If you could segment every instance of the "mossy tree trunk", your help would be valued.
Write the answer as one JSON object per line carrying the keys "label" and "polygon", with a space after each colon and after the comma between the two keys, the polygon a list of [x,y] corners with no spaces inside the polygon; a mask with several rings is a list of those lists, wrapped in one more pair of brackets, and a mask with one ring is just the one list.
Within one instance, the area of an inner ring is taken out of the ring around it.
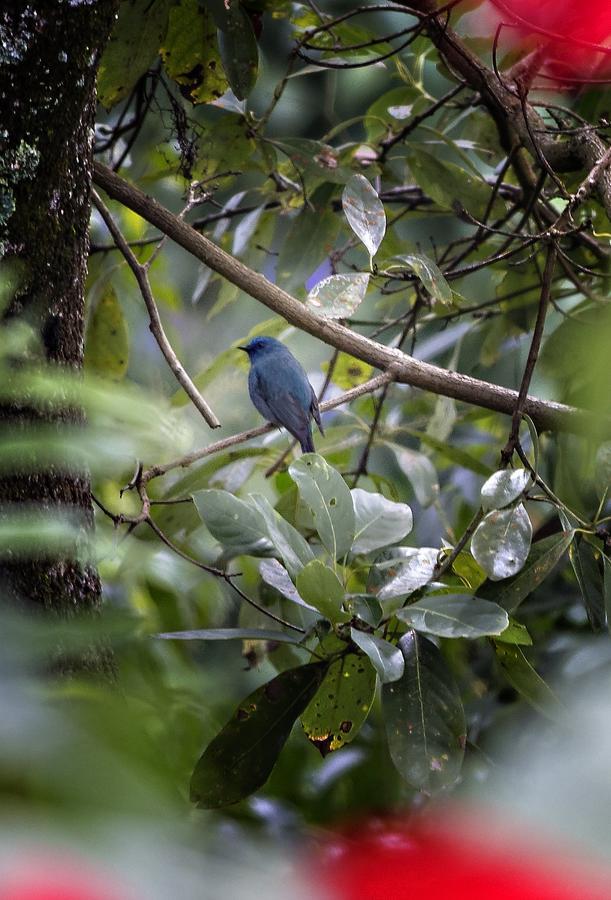
{"label": "mossy tree trunk", "polygon": [[[33,326],[40,339],[41,354],[47,361],[77,371],[82,365],[84,333],[84,285],[87,265],[93,130],[97,66],[114,20],[118,0],[32,0],[28,3],[5,0],[0,11],[0,247],[5,289],[8,281],[16,285],[2,314],[4,323],[20,318]],[[63,612],[94,608],[99,601],[100,587],[96,569],[78,561],[76,545],[56,556],[47,551],[12,552],[10,547],[0,548],[0,595],[6,599]],[[90,485],[86,473],[42,465],[39,470],[0,472],[0,514],[6,522],[25,509],[57,519],[64,512],[76,514],[86,537],[93,524]],[[6,436],[26,432],[41,413],[35,411],[24,401],[0,406],[0,432]],[[44,415],[60,425],[79,415],[65,410]]]}

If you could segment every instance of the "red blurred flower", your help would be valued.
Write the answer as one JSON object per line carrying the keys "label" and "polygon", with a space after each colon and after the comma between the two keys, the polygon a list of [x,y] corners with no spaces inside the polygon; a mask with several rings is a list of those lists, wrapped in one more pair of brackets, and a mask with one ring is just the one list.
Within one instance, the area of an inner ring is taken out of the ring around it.
{"label": "red blurred flower", "polygon": [[544,47],[545,67],[550,76],[561,82],[576,82],[611,78],[611,46],[607,46],[611,37],[611,0],[490,0],[500,15],[500,21],[511,28],[503,28],[503,37],[513,42],[528,40],[530,46],[534,37],[538,45]]}
{"label": "red blurred flower", "polygon": [[92,868],[78,860],[69,859],[59,860],[55,857],[36,855],[13,863],[8,871],[4,870],[0,875],[0,900],[133,900],[133,894],[118,890],[115,885],[110,884],[111,879],[104,873]]}
{"label": "red blurred flower", "polygon": [[473,819],[451,813],[441,822],[424,819],[411,826],[399,820],[369,822],[356,829],[336,836],[320,851],[319,858],[309,862],[308,871],[317,873],[319,891],[323,896],[337,900],[611,900],[611,872],[601,873],[576,862],[567,862],[564,853],[533,849],[532,840],[527,843],[504,838],[502,842],[489,840],[490,825],[485,818],[474,823]]}

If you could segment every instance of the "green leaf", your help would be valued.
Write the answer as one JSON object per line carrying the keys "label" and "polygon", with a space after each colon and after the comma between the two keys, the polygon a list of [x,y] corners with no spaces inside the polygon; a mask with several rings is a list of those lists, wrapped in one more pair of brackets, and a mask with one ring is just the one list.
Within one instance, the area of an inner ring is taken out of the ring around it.
{"label": "green leaf", "polygon": [[404,670],[404,659],[401,650],[390,642],[368,633],[351,627],[351,639],[368,657],[383,684],[396,681],[402,677]]}
{"label": "green leaf", "polygon": [[559,702],[557,697],[529,662],[520,647],[501,642],[494,642],[497,660],[510,683],[520,695],[524,697],[534,708],[547,715],[558,712]]}
{"label": "green leaf", "polygon": [[195,104],[208,102],[221,96],[228,90],[228,83],[224,74],[218,49],[216,25],[206,8],[194,0],[182,0],[170,10],[168,29],[160,51],[166,72],[181,87],[181,91]]}
{"label": "green leaf", "polygon": [[305,304],[319,314],[328,318],[350,318],[359,306],[364,298],[366,293],[370,277],[368,273],[348,273],[328,276],[317,283],[310,291]]}
{"label": "green leaf", "polygon": [[[342,653],[330,665],[320,688],[302,715],[301,722],[307,737],[323,756],[340,748],[354,739],[368,714],[375,696],[376,674],[368,658],[362,654],[348,651]],[[318,652],[328,654],[346,650],[346,644],[330,634],[320,645]]]}
{"label": "green leaf", "polygon": [[474,532],[471,543],[471,553],[492,581],[497,581],[514,575],[521,570],[527,560],[532,538],[532,524],[522,503],[516,506],[489,512]]}
{"label": "green leaf", "polygon": [[407,477],[411,484],[418,502],[425,508],[435,502],[439,495],[439,485],[435,469],[430,459],[424,454],[393,443],[388,444],[395,455],[399,466]]}
{"label": "green leaf", "polygon": [[600,445],[597,449],[595,457],[595,482],[601,496],[607,491],[611,491],[611,440]]}
{"label": "green leaf", "polygon": [[223,490],[209,489],[193,493],[193,498],[200,516],[213,537],[226,547],[232,550],[235,555],[247,554],[254,555],[270,555],[275,551],[274,543],[269,537],[265,520],[261,513],[250,504]]}
{"label": "green leaf", "polygon": [[512,470],[498,470],[490,476],[481,488],[481,502],[484,510],[499,509],[507,506],[517,500],[532,481],[530,473],[522,468]]}
{"label": "green leaf", "polygon": [[342,207],[351,228],[368,250],[370,257],[375,255],[384,237],[386,229],[386,219],[384,207],[371,183],[362,175],[356,174],[347,183],[342,194]]}
{"label": "green leaf", "polygon": [[283,631],[254,628],[217,628],[215,629],[205,629],[158,633],[153,637],[169,640],[199,640],[206,641],[229,640],[250,640],[271,641],[295,644],[299,644],[304,637]]}
{"label": "green leaf", "polygon": [[496,604],[489,601],[461,594],[428,596],[408,606],[398,610],[395,614],[397,618],[419,631],[447,638],[476,638],[489,635],[499,635],[508,627],[509,621],[507,613]]}
{"label": "green leaf", "polygon": [[294,578],[299,572],[314,556],[311,548],[299,532],[295,529],[274,510],[265,496],[251,493],[250,498],[255,507],[261,514],[264,520],[268,538],[275,549],[281,556],[290,575]]}
{"label": "green leaf", "polygon": [[340,218],[329,207],[330,199],[322,189],[316,192],[313,201],[314,209],[305,206],[292,220],[288,227],[283,226],[284,239],[280,249],[277,266],[277,281],[287,290],[303,289],[307,280],[318,267],[332,252],[341,225]]}
{"label": "green leaf", "polygon": [[192,802],[203,808],[219,808],[242,800],[263,785],[269,776],[296,719],[303,711],[321,684],[328,666],[325,661],[288,669],[257,689],[241,702],[226,725],[208,746],[198,761],[191,777],[190,794]]}
{"label": "green leaf", "polygon": [[337,471],[327,464],[323,457],[314,453],[306,453],[289,466],[289,474],[298,487],[300,496],[312,513],[316,529],[324,546],[334,560],[345,556],[351,548],[355,530],[355,516],[351,493],[343,478]]}
{"label": "green leaf", "polygon": [[606,622],[603,579],[593,547],[586,541],[577,537],[571,544],[569,548],[569,557],[581,592],[582,598],[588,617],[591,626],[594,631],[600,631],[605,628]]}
{"label": "green leaf", "polygon": [[405,537],[413,529],[413,516],[410,508],[407,504],[390,501],[378,493],[373,493],[355,487],[351,492],[355,516],[355,533],[351,551],[355,554],[366,553],[393,544]]}
{"label": "green leaf", "polygon": [[219,30],[218,39],[221,60],[231,88],[238,100],[243,100],[249,95],[257,80],[259,60],[257,42],[249,16],[238,2],[229,3],[224,0],[208,0],[208,4]]}
{"label": "green leaf", "polygon": [[495,640],[505,643],[529,646],[533,644],[532,639],[526,627],[510,617],[508,627]]}
{"label": "green leaf", "polygon": [[103,106],[109,109],[129,94],[137,81],[153,64],[157,55],[167,29],[168,15],[175,0],[123,0],[119,7],[119,15],[110,39],[101,58],[98,76],[98,99]]}
{"label": "green leaf", "polygon": [[376,571],[377,590],[371,587],[380,602],[399,597],[405,597],[427,584],[432,579],[439,554],[439,549],[426,547],[418,548],[399,547],[389,550],[387,555],[378,557],[374,567]]}
{"label": "green leaf", "polygon": [[308,604],[300,595],[298,591],[285,568],[276,559],[271,559],[262,561],[259,566],[259,572],[263,581],[280,593],[283,597],[298,605],[311,610],[318,611],[315,607]]}
{"label": "green leaf", "polygon": [[390,753],[393,762],[400,774],[411,786],[428,794],[435,794],[453,784],[460,774],[466,739],[466,724],[459,692],[452,676],[438,648],[429,640],[411,630],[402,637],[399,643],[405,662],[404,674],[401,680],[382,686],[382,706]]}
{"label": "green leaf", "polygon": [[300,595],[309,606],[313,607],[333,623],[344,622],[350,617],[343,611],[343,604],[345,592],[342,584],[333,570],[325,565],[319,560],[315,559],[304,566],[297,576],[297,589]]}
{"label": "green leaf", "polygon": [[478,594],[494,601],[509,612],[513,612],[529,594],[533,592],[551,572],[555,567],[569,546],[574,536],[574,531],[567,531],[555,534],[533,544],[523,569],[516,575],[501,584],[494,582],[488,582],[478,589]]}
{"label": "green leaf", "polygon": [[[490,187],[482,180],[477,179],[455,164],[443,161],[411,143],[408,155],[408,162],[415,180],[440,208],[451,210],[457,202],[479,219],[485,214],[490,196]],[[497,217],[504,213],[504,205],[498,198],[493,205],[492,216]]]}
{"label": "green leaf", "polygon": [[398,255],[392,258],[398,259],[407,265],[417,276],[431,297],[444,307],[452,306],[453,302],[453,294],[451,288],[440,269],[430,258],[423,254],[410,254],[408,255]]}
{"label": "green leaf", "polygon": [[129,338],[128,327],[115,291],[111,285],[107,285],[95,308],[87,329],[85,356],[85,368],[113,381],[121,381],[127,373],[129,357]]}

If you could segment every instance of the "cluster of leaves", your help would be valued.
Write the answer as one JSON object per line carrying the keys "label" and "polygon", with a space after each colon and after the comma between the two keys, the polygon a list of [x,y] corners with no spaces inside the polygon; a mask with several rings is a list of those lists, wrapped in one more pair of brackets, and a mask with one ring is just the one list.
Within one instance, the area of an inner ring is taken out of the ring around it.
{"label": "cluster of leaves", "polygon": [[439,581],[434,577],[442,550],[396,545],[413,529],[410,506],[358,488],[350,490],[341,475],[316,454],[306,454],[288,468],[294,485],[293,516],[301,531],[274,509],[263,495],[251,494],[245,501],[226,491],[207,489],[193,495],[200,516],[227,556],[246,554],[273,558],[260,564],[260,580],[272,590],[269,612],[295,610],[300,626],[286,621],[283,631],[246,627],[163,633],[165,639],[263,641],[269,648],[285,643],[312,654],[314,661],[285,670],[244,699],[198,761],[191,780],[191,798],[204,807],[219,807],[242,799],[265,783],[297,717],[306,735],[323,755],[342,748],[356,737],[374,702],[377,680],[382,684],[382,706],[391,758],[402,776],[415,788],[432,794],[454,783],[460,772],[466,740],[466,723],[460,692],[436,640],[492,638],[500,663],[518,689],[535,701],[542,688],[519,647],[532,643],[527,629],[512,617],[520,604],[550,573],[575,536],[572,530],[541,541],[529,555],[531,526],[521,499],[531,483],[524,469],[496,472],[482,487],[482,500],[489,510],[473,536],[472,555],[464,552],[455,572]]}
{"label": "cluster of leaves", "polygon": [[[473,711],[484,693],[492,705],[508,685],[540,710],[550,709],[557,701],[539,674],[560,627],[577,639],[588,622],[599,631],[610,617],[611,568],[608,545],[609,445],[597,433],[550,437],[530,429],[521,441],[532,463],[497,471],[498,450],[506,440],[508,423],[492,414],[396,387],[378,401],[364,396],[327,421],[318,456],[306,456],[262,487],[262,475],[275,460],[275,443],[221,452],[187,473],[149,484],[158,526],[182,554],[222,566],[238,556],[246,589],[258,590],[261,605],[277,622],[243,607],[236,627],[222,605],[227,596],[209,576],[180,590],[150,566],[142,577],[105,562],[102,574],[167,637],[216,641],[238,638],[280,673],[241,702],[226,727],[211,741],[192,776],[192,796],[202,806],[221,806],[246,796],[265,782],[296,718],[314,745],[327,754],[364,735],[377,714],[376,685],[381,682],[382,711],[391,758],[409,785],[433,794],[457,780],[466,738],[496,722],[490,709]],[[537,237],[556,221],[585,172],[563,174],[563,190],[543,172],[529,194],[479,100],[437,58],[428,39],[415,31],[405,49],[387,35],[419,24],[405,12],[372,10],[360,20],[297,3],[198,3],[194,0],[126,0],[100,70],[100,99],[108,114],[107,161],[116,163],[125,115],[135,110],[129,178],[146,171],[146,187],[167,201],[168,177],[181,170],[180,153],[154,118],[155,104],[146,106],[147,142],[137,90],[145,82],[156,99],[168,96],[198,137],[190,171],[201,217],[194,220],[215,242],[298,297],[313,311],[370,334],[449,368],[518,388],[522,371],[521,344],[529,335],[538,309],[548,238]],[[578,229],[558,238],[563,264],[552,273],[552,301],[532,393],[550,392],[603,418],[607,411],[609,304],[603,288],[610,223],[599,201],[591,197],[578,212]],[[167,249],[152,266],[151,281],[160,307],[185,316],[173,338],[195,372],[194,383],[218,404],[230,429],[246,421],[245,361],[236,359],[250,309],[236,286],[212,271],[165,263]],[[91,282],[99,298],[88,333],[88,365],[100,374],[146,380],[151,365],[125,325],[125,310],[138,323],[131,277],[106,254],[91,257]],[[598,129],[605,96],[584,92],[571,109],[540,106],[546,128],[561,135],[584,119]],[[372,368],[341,353],[322,364],[331,389],[348,389],[369,379]],[[114,212],[143,260],[157,239],[121,208]],[[249,332],[293,339],[296,331],[277,317],[253,324]],[[301,92],[321,115],[296,125],[289,108]],[[283,78],[256,71],[259,52],[288,62]],[[108,471],[95,487],[115,510],[118,480]],[[343,65],[366,70],[362,93],[346,84],[354,73],[320,74]],[[466,28],[462,39],[486,59],[494,38],[471,39]],[[176,456],[171,439],[158,455],[144,445],[133,455],[153,459]],[[177,415],[191,415],[182,389],[172,397]],[[451,553],[473,522],[471,544]],[[156,553],[138,529],[133,543]],[[197,318],[184,309],[181,294],[196,304]],[[255,572],[249,557],[264,557]]]}

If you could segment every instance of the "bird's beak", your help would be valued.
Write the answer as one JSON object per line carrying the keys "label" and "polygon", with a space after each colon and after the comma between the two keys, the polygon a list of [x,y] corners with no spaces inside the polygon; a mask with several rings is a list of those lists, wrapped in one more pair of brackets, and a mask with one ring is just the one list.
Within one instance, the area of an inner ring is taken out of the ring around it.
{"label": "bird's beak", "polygon": [[248,348],[245,346],[238,345],[236,349],[238,349],[248,353]]}

